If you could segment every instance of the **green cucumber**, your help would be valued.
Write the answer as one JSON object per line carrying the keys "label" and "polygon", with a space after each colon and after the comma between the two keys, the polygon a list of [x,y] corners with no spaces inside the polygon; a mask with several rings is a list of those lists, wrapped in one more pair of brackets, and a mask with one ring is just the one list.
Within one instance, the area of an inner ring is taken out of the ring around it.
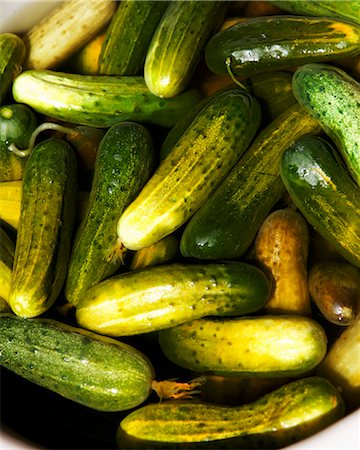
{"label": "green cucumber", "polygon": [[290,68],[313,62],[321,62],[354,56],[360,53],[360,26],[356,24],[326,17],[289,16],[267,16],[255,18],[235,25],[214,35],[208,42],[205,49],[205,57],[208,68],[213,72],[220,75],[226,75],[228,70],[227,62],[231,62],[231,69],[234,74],[244,77],[267,71]]}
{"label": "green cucumber", "polygon": [[285,192],[285,188],[280,177],[280,161],[283,151],[300,136],[311,133],[317,134],[321,129],[316,120],[311,117],[300,105],[295,104],[281,114],[269,125],[258,134],[250,147],[213,194],[193,216],[187,224],[183,232],[180,243],[180,250],[183,256],[204,259],[237,259],[245,253],[254,239],[260,226],[270,211]]}
{"label": "green cucumber", "polygon": [[[326,378],[313,376],[290,382],[251,403],[235,407],[214,405],[208,403],[176,401],[145,405],[130,413],[121,421],[117,433],[118,448],[124,448],[122,444],[126,439],[140,448],[174,448],[175,443],[184,445],[175,448],[214,448],[218,449],[227,448],[282,448],[311,435],[335,422],[344,416],[344,403],[338,391]],[[126,448],[136,448],[129,444]]]}
{"label": "green cucumber", "polygon": [[73,401],[94,409],[104,411],[118,411],[132,408],[143,402],[149,395],[154,372],[150,361],[136,349],[122,342],[61,323],[54,320],[41,318],[25,319],[9,314],[1,314],[0,319],[0,364],[24,378]]}
{"label": "green cucumber", "polygon": [[26,53],[26,48],[23,40],[18,35],[11,33],[1,33],[0,36],[0,104],[3,104],[10,93],[12,84],[14,79],[21,70],[21,66],[24,61]]}
{"label": "green cucumber", "polygon": [[20,180],[23,175],[24,169],[27,159],[16,155],[9,150],[9,144],[15,144],[17,148],[27,149],[30,138],[37,125],[37,119],[31,108],[23,104],[10,104],[0,107],[0,182],[5,181],[13,181]]}
{"label": "green cucumber", "polygon": [[181,117],[200,100],[200,95],[197,89],[190,89],[172,99],[160,99],[149,91],[142,76],[79,75],[45,70],[30,70],[24,72],[17,77],[13,84],[13,95],[16,102],[28,104],[36,111],[56,119],[78,124],[103,128],[109,127],[120,121],[148,122],[167,127],[173,127]]}
{"label": "green cucumber", "polygon": [[[4,300],[7,303],[9,299],[11,278],[12,274],[13,261],[14,261],[15,244],[1,225],[0,227],[0,300],[1,304]],[[5,308],[0,306],[0,312]]]}
{"label": "green cucumber", "polygon": [[233,318],[204,318],[185,323],[159,332],[159,339],[162,350],[168,359],[179,366],[195,372],[207,372],[218,375],[258,377],[282,377],[295,376],[307,373],[319,364],[325,355],[327,348],[327,339],[323,328],[315,320],[297,315],[270,315]]}
{"label": "green cucumber", "polygon": [[270,283],[261,270],[251,265],[243,263],[221,263],[204,265],[174,264],[155,266],[121,274],[110,278],[87,290],[79,300],[76,312],[77,322],[83,327],[102,334],[117,336],[139,334],[166,328],[197,318],[209,315],[221,316],[246,314],[259,310],[268,300],[270,292]]}
{"label": "green cucumber", "polygon": [[151,135],[143,125],[129,122],[121,122],[108,130],[101,141],[98,149],[93,180],[87,210],[75,238],[69,263],[65,290],[65,294],[68,301],[75,305],[83,292],[90,287],[113,274],[119,269],[122,263],[121,259],[110,256],[117,242],[117,221],[126,206],[133,200],[152,173],[155,157]]}
{"label": "green cucumber", "polygon": [[98,69],[99,74],[108,75],[136,75],[140,73],[142,69],[150,42],[156,28],[164,12],[167,5],[167,1],[147,1],[128,0],[120,3],[111,20],[110,24],[107,28],[99,57],[98,65]]}
{"label": "green cucumber", "polygon": [[11,284],[9,303],[14,313],[23,317],[33,317],[44,313],[55,301],[61,289],[65,279],[70,249],[72,232],[75,216],[77,185],[77,169],[75,156],[70,144],[63,140],[51,138],[36,145],[28,160],[23,179],[22,204],[17,236],[14,263]]}
{"label": "green cucumber", "polygon": [[315,136],[304,136],[287,149],[281,160],[281,176],[285,186],[293,201],[311,225],[349,262],[357,267],[360,267],[360,189],[351,178],[342,164],[334,148],[327,141]]}
{"label": "green cucumber", "polygon": [[153,244],[174,231],[184,224],[205,201],[231,169],[246,149],[257,131],[260,120],[260,108],[258,102],[243,90],[233,89],[221,93],[213,98],[198,114],[166,158],[162,162],[155,173],[134,201],[126,209],[120,218],[118,226],[118,236],[123,245],[130,250],[136,250]]}
{"label": "green cucumber", "polygon": [[352,176],[360,187],[360,117],[359,113],[360,97],[360,84],[345,72],[339,68],[324,64],[307,64],[296,71],[293,77],[293,92],[298,101],[319,123],[338,148]]}
{"label": "green cucumber", "polygon": [[218,1],[206,1],[189,0],[185,1],[174,1],[170,2],[158,25],[150,43],[145,60],[144,73],[145,81],[150,91],[155,95],[166,98],[175,97],[185,89],[189,82],[204,45],[219,23],[219,17],[223,16],[226,6],[226,2]]}

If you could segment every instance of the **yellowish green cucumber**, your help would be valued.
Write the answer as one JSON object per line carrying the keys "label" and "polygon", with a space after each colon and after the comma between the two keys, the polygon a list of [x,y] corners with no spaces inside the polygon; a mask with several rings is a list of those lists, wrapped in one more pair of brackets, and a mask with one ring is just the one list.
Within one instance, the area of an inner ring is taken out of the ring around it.
{"label": "yellowish green cucumber", "polygon": [[22,189],[22,183],[21,179],[16,181],[0,182],[0,219],[12,227],[17,230],[20,216],[21,205]]}

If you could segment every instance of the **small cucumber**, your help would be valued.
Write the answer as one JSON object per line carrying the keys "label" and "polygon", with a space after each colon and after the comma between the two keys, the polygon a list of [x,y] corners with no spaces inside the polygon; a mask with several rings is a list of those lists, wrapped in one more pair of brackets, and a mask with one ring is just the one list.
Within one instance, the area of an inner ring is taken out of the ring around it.
{"label": "small cucumber", "polygon": [[154,374],[153,368],[149,360],[141,353],[130,345],[49,319],[35,318],[28,320],[9,314],[0,314],[0,364],[24,378],[73,401],[94,409],[104,411],[118,411],[132,408],[143,402],[149,395]]}
{"label": "small cucumber", "polygon": [[155,30],[167,6],[168,1],[150,0],[141,1],[133,0],[127,0],[120,3],[106,31],[105,37],[99,57],[98,68],[98,73],[104,75],[137,75],[142,72],[145,59],[148,48]]}
{"label": "small cucumber", "polygon": [[321,129],[317,122],[296,103],[282,113],[270,124],[259,133],[249,148],[220,185],[212,195],[194,215],[187,224],[183,232],[180,243],[180,250],[183,256],[204,259],[236,259],[242,256],[253,241],[260,226],[285,191],[280,175],[280,162],[283,151],[300,136],[310,133],[318,133]]}
{"label": "small cucumber", "polygon": [[22,181],[18,180],[16,181],[0,182],[0,219],[2,220],[16,230],[17,230],[19,221],[21,208],[22,186]]}
{"label": "small cucumber", "polygon": [[[330,425],[344,416],[344,403],[337,389],[324,378],[314,376],[290,382],[251,403],[234,407],[195,402],[181,402],[177,401],[146,405],[127,415],[120,423],[117,434],[118,447],[123,449],[122,442],[127,438],[140,448],[174,448],[175,443],[181,444],[186,448],[198,449],[207,448],[221,449],[226,448],[283,448],[312,434]],[[136,448],[130,445],[125,448]]]}
{"label": "small cucumber", "polygon": [[90,287],[113,274],[118,270],[122,263],[121,259],[111,256],[112,250],[116,247],[117,237],[117,221],[126,206],[133,200],[152,173],[155,157],[151,135],[145,127],[136,123],[122,122],[111,127],[100,142],[95,165],[95,170],[87,210],[76,234],[68,267],[68,271],[65,289],[65,294],[68,301],[75,305],[83,292]]}
{"label": "small cucumber", "polygon": [[155,95],[166,98],[175,97],[185,89],[189,82],[204,45],[219,23],[219,17],[223,16],[227,2],[217,1],[206,1],[188,0],[186,1],[172,1],[164,13],[158,25],[150,43],[146,56],[144,71],[145,81],[150,91]]}
{"label": "small cucumber", "polygon": [[325,355],[327,348],[327,340],[324,330],[318,323],[311,319],[297,315],[267,315],[236,318],[204,318],[185,323],[159,332],[160,347],[168,359],[179,366],[195,372],[209,372],[213,374],[222,375],[256,377],[282,377],[295,376],[307,373],[318,365]]}
{"label": "small cucumber", "polygon": [[2,33],[0,36],[0,105],[4,103],[8,95],[11,91],[11,87],[14,79],[21,71],[21,67],[26,55],[26,49],[23,40],[18,35],[11,33]]}
{"label": "small cucumber", "polygon": [[152,266],[166,263],[171,261],[178,255],[179,245],[178,239],[173,235],[169,235],[164,238],[151,246],[142,249],[135,252],[132,258],[130,265],[130,270],[135,270],[150,266]]}
{"label": "small cucumber", "polygon": [[18,229],[9,303],[15,314],[24,317],[33,317],[44,313],[56,300],[65,279],[70,248],[72,231],[75,215],[75,207],[77,187],[77,171],[75,156],[71,147],[67,142],[59,139],[49,139],[37,144],[29,157],[24,174],[21,212]]}
{"label": "small cucumber", "polygon": [[27,159],[16,155],[9,150],[9,145],[14,144],[21,149],[27,149],[30,138],[37,125],[37,119],[31,108],[23,104],[10,104],[0,107],[0,182],[5,181],[13,181],[20,180],[23,175],[24,169]]}
{"label": "small cucumber", "polygon": [[352,176],[360,187],[360,117],[359,113],[360,97],[360,84],[345,72],[339,68],[324,64],[307,64],[296,71],[293,77],[293,88],[294,94],[298,101],[320,124],[326,133],[333,141],[339,150]]}
{"label": "small cucumber", "polygon": [[360,268],[360,189],[350,177],[336,155],[335,150],[327,141],[315,136],[304,136],[288,148],[283,155],[281,162],[281,176],[285,186],[295,204],[309,222],[325,239],[329,240],[335,249],[350,263]]}
{"label": "small cucumber", "polygon": [[150,93],[142,76],[98,76],[71,74],[45,70],[28,70],[18,76],[13,84],[13,95],[16,102],[28,104],[36,111],[59,120],[79,124],[103,128],[109,127],[120,121],[132,120],[133,121],[154,123],[166,127],[173,127],[181,117],[200,100],[200,95],[196,89],[189,89],[173,99],[162,99]]}
{"label": "small cucumber", "polygon": [[360,26],[354,23],[323,17],[287,16],[258,17],[238,24],[213,36],[208,42],[205,49],[205,57],[208,68],[213,72],[220,75],[226,75],[228,68],[227,63],[230,63],[232,72],[238,76],[245,77],[266,71],[286,69],[312,62],[322,62],[354,56],[360,53]]}
{"label": "small cucumber", "polygon": [[258,102],[243,90],[233,89],[221,93],[213,98],[197,115],[168,155],[162,162],[155,173],[134,201],[126,209],[120,218],[118,226],[118,236],[123,245],[130,250],[136,250],[151,245],[170,234],[184,224],[206,200],[230,170],[247,148],[257,130],[260,120],[260,108]]}
{"label": "small cucumber", "polygon": [[108,279],[87,290],[79,300],[76,312],[77,322],[83,327],[99,333],[114,336],[130,335],[149,332],[173,326],[190,320],[208,315],[224,316],[245,314],[257,311],[267,302],[270,291],[270,284],[262,271],[254,266],[243,263],[235,263],[196,265],[175,263],[145,268],[121,274]]}

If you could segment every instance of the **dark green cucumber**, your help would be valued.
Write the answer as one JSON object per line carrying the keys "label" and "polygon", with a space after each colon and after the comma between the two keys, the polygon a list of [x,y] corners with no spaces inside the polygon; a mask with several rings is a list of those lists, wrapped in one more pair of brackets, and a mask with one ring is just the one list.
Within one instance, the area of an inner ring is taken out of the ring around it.
{"label": "dark green cucumber", "polygon": [[150,134],[144,126],[136,123],[123,122],[111,127],[106,133],[99,146],[95,166],[95,170],[87,210],[76,235],[69,264],[65,290],[65,294],[69,302],[76,305],[79,297],[85,290],[116,272],[122,264],[121,259],[111,255],[117,243],[117,222],[124,209],[135,197],[151,175],[154,165],[154,152],[152,139]]}
{"label": "dark green cucumber", "polygon": [[259,133],[250,147],[213,194],[194,215],[187,224],[182,235],[180,243],[180,250],[183,256],[204,259],[236,259],[242,256],[246,251],[255,237],[258,229],[270,211],[286,190],[280,176],[280,161],[283,151],[298,138],[305,134],[320,132],[320,126],[301,106],[297,104],[290,107]]}
{"label": "dark green cucumber", "polygon": [[218,33],[210,39],[205,48],[205,57],[208,68],[213,72],[220,75],[227,75],[226,61],[230,59],[232,73],[244,77],[267,71],[290,68],[312,62],[321,62],[354,56],[360,53],[360,26],[354,23],[323,17],[308,17],[307,16],[267,16],[255,18],[235,25]]}
{"label": "dark green cucumber", "polygon": [[325,355],[327,348],[327,339],[323,328],[314,320],[297,315],[265,315],[234,318],[204,318],[185,323],[159,332],[159,337],[161,348],[167,358],[179,366],[197,372],[207,372],[218,375],[257,377],[285,377],[305,374],[318,365]]}
{"label": "dark green cucumber", "polygon": [[119,220],[118,229],[119,239],[126,248],[136,250],[153,244],[177,229],[188,220],[216,188],[247,148],[256,133],[260,120],[260,108],[258,102],[244,91],[237,88],[220,93],[200,111],[166,158],[162,162],[155,173],[134,201],[128,206]]}
{"label": "dark green cucumber", "polygon": [[160,99],[149,91],[142,76],[113,76],[101,75],[97,76],[72,74],[43,70],[30,70],[24,72],[17,77],[13,84],[13,97],[18,102],[28,104],[36,111],[59,120],[84,125],[99,127],[109,127],[120,121],[148,122],[167,127],[173,127],[181,117],[200,100],[200,95],[197,89],[190,89],[172,99]]}
{"label": "dark green cucumber", "polygon": [[345,72],[339,68],[324,64],[307,64],[296,71],[293,77],[293,92],[298,101],[320,124],[326,133],[332,140],[340,151],[345,162],[352,176],[360,187],[360,116],[359,112],[360,98],[360,84]]}
{"label": "dark green cucumber", "polygon": [[270,283],[261,270],[251,265],[243,263],[222,263],[202,265],[178,264],[173,263],[141,269],[112,277],[98,284],[84,293],[77,305],[76,317],[79,325],[102,334],[117,336],[137,334],[167,328],[197,318],[209,315],[226,316],[245,314],[257,311],[267,302],[270,294]]}
{"label": "dark green cucumber", "polygon": [[26,53],[25,45],[22,39],[18,35],[11,33],[2,33],[0,36],[0,105],[4,103],[8,95],[11,91],[11,86],[15,77],[16,77],[21,70],[21,66],[24,61]]}
{"label": "dark green cucumber", "polygon": [[174,1],[170,2],[157,27],[148,49],[144,69],[144,77],[149,90],[155,95],[166,98],[175,97],[185,89],[189,82],[204,46],[209,37],[214,31],[225,11],[226,2],[218,1],[206,1],[189,0],[185,1]]}
{"label": "dark green cucumber", "polygon": [[65,141],[52,138],[39,143],[32,152],[28,160],[24,174],[21,211],[17,236],[9,302],[14,313],[23,317],[33,317],[44,313],[55,301],[61,289],[65,279],[70,249],[72,232],[75,214],[77,187],[77,171],[75,155],[70,145]]}
{"label": "dark green cucumber", "polygon": [[205,448],[247,448],[282,448],[311,435],[337,421],[345,414],[344,403],[338,390],[324,377],[308,377],[290,382],[251,403],[234,407],[195,402],[174,401],[146,405],[127,415],[120,423],[117,434],[119,448],[123,448],[122,443],[127,439],[133,439],[133,446],[129,445],[125,448],[174,448],[175,443],[182,444],[180,448],[200,449]]}
{"label": "dark green cucumber", "polygon": [[148,0],[142,1],[132,0],[128,0],[120,3],[112,18],[110,24],[106,30],[105,37],[99,57],[98,67],[99,69],[99,74],[108,75],[138,75],[143,68],[145,58],[151,39],[167,5],[167,1],[154,1]]}
{"label": "dark green cucumber", "polygon": [[37,119],[31,108],[23,104],[11,104],[0,107],[0,181],[13,181],[21,179],[23,175],[24,169],[27,159],[16,155],[9,150],[9,144],[15,144],[17,148],[26,149],[28,146],[30,138],[37,125]]}
{"label": "dark green cucumber", "polygon": [[151,363],[142,353],[125,343],[61,323],[51,319],[35,318],[29,320],[3,313],[0,317],[0,364],[24,378],[73,401],[94,409],[104,411],[118,411],[132,408],[143,402],[149,395],[154,373]]}
{"label": "dark green cucumber", "polygon": [[285,186],[295,204],[313,227],[327,240],[331,243],[338,253],[355,266],[360,268],[360,189],[353,181],[339,160],[334,148],[326,141],[315,136],[305,136],[289,147],[283,155],[281,162],[281,176]]}

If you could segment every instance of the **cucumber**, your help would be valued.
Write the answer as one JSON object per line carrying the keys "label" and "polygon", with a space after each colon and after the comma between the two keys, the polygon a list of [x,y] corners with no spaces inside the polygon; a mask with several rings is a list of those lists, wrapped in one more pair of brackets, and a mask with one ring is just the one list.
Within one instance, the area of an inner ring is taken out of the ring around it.
{"label": "cucumber", "polygon": [[259,133],[249,148],[214,193],[193,216],[187,224],[183,232],[180,243],[180,250],[183,256],[204,259],[237,259],[243,255],[253,241],[260,226],[276,203],[286,191],[280,176],[280,161],[283,151],[300,136],[310,133],[318,133],[321,129],[317,122],[296,103],[282,113],[270,124]]}
{"label": "cucumber", "polygon": [[95,165],[95,170],[87,210],[76,234],[69,263],[65,291],[66,298],[71,303],[76,305],[81,294],[87,289],[113,274],[119,269],[122,263],[121,259],[110,256],[117,241],[117,221],[126,206],[133,200],[150,176],[154,166],[154,151],[151,135],[145,127],[136,123],[122,122],[111,127],[100,142]]}
{"label": "cucumber", "polygon": [[235,407],[217,405],[206,403],[177,401],[146,405],[128,414],[120,423],[117,433],[118,447],[124,448],[122,444],[126,439],[134,444],[125,448],[142,448],[174,448],[175,443],[182,444],[181,448],[243,448],[283,448],[312,434],[330,425],[344,416],[344,405],[341,396],[336,388],[324,378],[314,376],[290,382],[251,403]]}
{"label": "cucumber", "polygon": [[5,103],[7,97],[11,92],[11,87],[14,79],[19,73],[26,54],[26,49],[23,40],[18,35],[11,33],[1,33],[0,36],[0,105]]}
{"label": "cucumber", "polygon": [[20,215],[21,206],[22,188],[22,181],[18,180],[16,181],[0,182],[0,219],[9,225],[17,231]]}
{"label": "cucumber", "polygon": [[59,139],[51,138],[36,145],[29,158],[26,167],[23,180],[22,204],[16,243],[15,256],[11,284],[9,303],[14,313],[23,317],[33,317],[44,313],[55,301],[61,289],[65,279],[70,249],[72,231],[75,215],[77,184],[77,171],[75,156],[71,147],[67,142]]}
{"label": "cucumber", "polygon": [[227,174],[246,149],[256,132],[260,121],[260,108],[258,102],[242,90],[234,89],[220,93],[200,111],[182,136],[134,201],[125,210],[118,223],[118,236],[125,248],[136,250],[153,244],[176,230],[190,218]]}
{"label": "cucumber", "polygon": [[220,75],[228,74],[226,62],[230,60],[232,73],[244,77],[267,71],[290,68],[313,62],[322,62],[354,56],[360,53],[360,26],[354,23],[323,17],[289,16],[279,16],[259,17],[238,24],[213,36],[208,42],[205,49],[205,57],[208,68],[213,72]]}
{"label": "cucumber", "polygon": [[128,0],[120,3],[105,33],[105,37],[99,57],[98,66],[98,73],[105,75],[137,75],[142,71],[147,51],[154,32],[169,2],[156,0],[157,1],[146,0],[140,2],[136,0]]}
{"label": "cucumber", "polygon": [[37,125],[37,119],[31,108],[23,104],[10,104],[0,107],[0,182],[5,181],[13,181],[20,180],[23,175],[24,169],[27,159],[17,156],[9,150],[9,144],[15,144],[17,148],[27,149],[31,136]]}
{"label": "cucumber", "polygon": [[[15,247],[14,243],[5,230],[1,225],[0,228],[0,299],[7,303],[9,299],[10,290],[10,286],[14,257]],[[4,308],[0,306],[0,312]]]}
{"label": "cucumber", "polygon": [[349,262],[359,268],[360,264],[360,189],[353,181],[339,160],[334,148],[324,139],[314,136],[304,136],[287,149],[281,160],[281,176],[285,186],[293,201],[308,221],[324,238],[330,242],[337,251],[341,255]]}
{"label": "cucumber", "polygon": [[360,94],[360,84],[345,72],[339,68],[324,64],[307,64],[296,71],[293,77],[293,88],[294,94],[299,103],[317,120],[339,150],[352,176],[360,187],[360,118],[359,114]]}
{"label": "cucumber", "polygon": [[17,102],[28,104],[36,111],[56,119],[83,125],[98,127],[109,127],[120,121],[148,122],[167,127],[173,127],[183,115],[200,100],[200,95],[196,89],[189,89],[173,99],[161,99],[151,93],[146,86],[142,76],[98,76],[71,74],[45,70],[28,70],[18,76],[13,84],[13,96]]}
{"label": "cucumber", "polygon": [[267,302],[270,291],[270,283],[261,270],[246,263],[236,263],[197,265],[174,263],[141,269],[112,277],[87,290],[79,300],[76,311],[77,322],[83,327],[99,333],[114,336],[130,335],[149,332],[173,326],[190,320],[208,315],[224,316],[245,314],[257,311]]}
{"label": "cucumber", "polygon": [[258,377],[285,377],[302,375],[307,373],[318,365],[325,355],[327,348],[327,339],[324,331],[320,324],[311,319],[297,315],[270,315],[232,318],[204,318],[188,322],[159,332],[159,339],[162,351],[169,360],[179,366],[195,372],[207,372],[218,375]]}
{"label": "cucumber", "polygon": [[178,255],[179,245],[178,239],[173,235],[169,235],[164,238],[151,246],[139,250],[133,254],[130,265],[130,270],[135,270],[146,267],[151,266],[162,264],[172,261]]}
{"label": "cucumber", "polygon": [[116,340],[98,335],[51,319],[35,318],[28,320],[9,314],[1,314],[0,319],[0,364],[20,376],[66,398],[90,408],[103,411],[118,411],[132,408],[144,401],[149,394],[154,371],[150,361],[141,353],[131,346]]}
{"label": "cucumber", "polygon": [[227,2],[217,1],[206,1],[188,0],[186,1],[172,1],[164,13],[158,25],[150,43],[146,56],[144,70],[144,76],[146,84],[151,92],[155,95],[166,98],[175,97],[185,89],[189,82],[199,58],[204,45],[219,23],[219,17],[223,17]]}

